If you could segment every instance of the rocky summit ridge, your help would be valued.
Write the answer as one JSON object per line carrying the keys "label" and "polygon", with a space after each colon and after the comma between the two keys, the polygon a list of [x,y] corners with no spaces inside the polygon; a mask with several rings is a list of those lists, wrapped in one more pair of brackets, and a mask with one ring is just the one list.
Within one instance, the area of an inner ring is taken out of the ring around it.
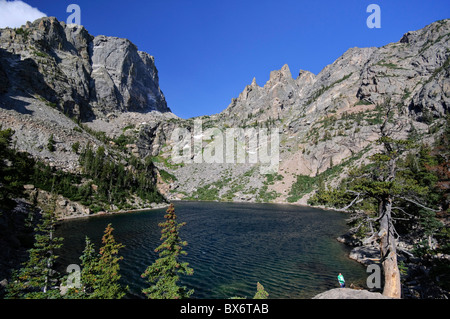
{"label": "rocky summit ridge", "polygon": [[11,103],[15,95],[28,96],[47,101],[67,115],[85,120],[118,112],[133,111],[146,113],[151,111],[170,112],[163,94],[159,87],[158,74],[153,56],[141,51],[129,40],[101,35],[94,37],[82,26],[61,22],[51,17],[37,20],[15,29],[7,28],[0,31],[2,91],[11,100],[2,99],[3,104]]}
{"label": "rocky summit ridge", "polygon": [[[79,155],[70,147],[77,142],[83,147],[88,144],[110,148],[120,136],[125,142],[122,151],[142,159],[150,157],[158,168],[158,187],[170,199],[182,199],[293,203],[304,204],[320,183],[336,184],[349,168],[363,162],[374,150],[383,113],[382,105],[387,101],[396,108],[395,120],[404,124],[399,137],[416,132],[424,142],[431,142],[442,127],[450,104],[450,19],[438,21],[416,31],[411,31],[399,37],[399,41],[381,47],[351,48],[317,75],[301,69],[294,78],[288,64],[270,73],[270,79],[261,87],[255,79],[219,114],[182,120],[171,112],[158,83],[158,73],[153,56],[140,51],[129,40],[103,36],[91,36],[83,26],[68,25],[53,18],[42,18],[19,28],[0,30],[0,118],[2,126],[14,128],[16,147],[66,170],[77,171]],[[173,132],[181,127],[191,133],[191,141],[195,141],[195,124],[202,121],[202,150],[215,139],[204,132],[210,127],[225,132],[227,128],[255,129],[248,134],[258,136],[260,127],[279,131],[279,163],[277,171],[270,174],[262,174],[257,163],[237,163],[177,162],[173,160],[177,143],[173,138]],[[50,153],[44,146],[52,134],[56,142],[56,150]],[[309,178],[310,186],[298,190],[299,176]]]}
{"label": "rocky summit ridge", "polygon": [[[297,77],[293,77],[288,64],[270,73],[270,79],[261,87],[254,78],[222,113],[186,120],[174,120],[154,125],[141,131],[139,141],[141,156],[158,156],[161,163],[167,163],[176,144],[167,138],[175,126],[184,127],[194,132],[195,120],[201,120],[204,128],[216,127],[224,131],[228,128],[259,128],[278,129],[280,133],[280,155],[278,171],[270,176],[258,173],[255,165],[215,164],[162,165],[176,177],[167,188],[172,198],[181,198],[214,200],[290,202],[304,204],[319,182],[335,183],[346,174],[347,169],[364,161],[377,148],[374,142],[379,136],[379,127],[384,115],[383,105],[387,102],[396,108],[395,121],[404,125],[397,137],[404,137],[415,131],[424,143],[430,143],[441,129],[449,110],[450,95],[449,64],[450,48],[450,20],[443,20],[432,23],[420,30],[408,32],[397,42],[380,47],[360,48],[350,48],[340,57],[316,75],[308,71],[300,70]],[[312,186],[297,191],[300,181],[297,176],[306,176]],[[203,146],[209,145],[207,140]]]}

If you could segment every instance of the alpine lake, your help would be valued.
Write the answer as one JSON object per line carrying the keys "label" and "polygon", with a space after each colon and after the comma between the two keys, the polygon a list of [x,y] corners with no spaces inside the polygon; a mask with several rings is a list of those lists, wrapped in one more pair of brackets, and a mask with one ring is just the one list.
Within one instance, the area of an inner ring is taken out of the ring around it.
{"label": "alpine lake", "polygon": [[[226,299],[234,297],[252,298],[256,291],[256,285],[259,281],[272,299],[308,299],[326,290],[339,287],[337,277],[340,272],[344,275],[347,285],[353,284],[364,287],[368,275],[364,266],[348,258],[350,248],[335,239],[349,230],[346,224],[347,214],[333,211],[286,204],[226,203],[214,202],[181,202],[174,202],[178,222],[187,222],[180,230],[180,237],[189,243],[185,248],[187,255],[180,260],[187,262],[194,271],[193,276],[182,276],[179,283],[195,291],[191,298],[202,299]],[[64,238],[64,244],[58,253],[59,257],[57,261],[59,271],[64,272],[69,265],[81,263],[80,259],[85,245],[86,235],[94,242],[97,252],[101,244],[101,238],[106,227],[110,222],[114,229],[113,235],[117,241],[125,245],[119,253],[123,258],[120,264],[121,283],[129,286],[129,292],[126,298],[146,298],[141,290],[149,285],[141,276],[145,269],[159,257],[153,250],[160,245],[161,228],[157,225],[164,221],[165,209],[146,211],[107,215],[62,221],[58,226],[56,235]]]}

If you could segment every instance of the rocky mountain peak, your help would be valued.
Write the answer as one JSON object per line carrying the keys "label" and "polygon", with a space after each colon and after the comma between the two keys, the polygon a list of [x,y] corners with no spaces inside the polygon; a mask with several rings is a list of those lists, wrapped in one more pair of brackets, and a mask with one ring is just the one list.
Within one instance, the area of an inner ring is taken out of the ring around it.
{"label": "rocky mountain peak", "polygon": [[271,85],[274,83],[288,80],[292,79],[292,76],[288,65],[286,64],[279,70],[277,70],[270,72],[270,76],[269,80],[267,84],[270,85]]}
{"label": "rocky mountain peak", "polygon": [[[229,127],[249,129],[260,128],[275,128],[279,130],[280,164],[276,179],[269,182],[266,177],[256,174],[254,170],[237,165],[233,167],[201,164],[202,176],[194,179],[196,167],[188,165],[170,170],[178,180],[174,185],[176,197],[219,199],[250,200],[265,200],[269,198],[276,202],[295,202],[305,204],[309,194],[314,188],[300,192],[296,190],[306,188],[301,181],[317,181],[327,177],[329,185],[344,176],[349,166],[361,163],[375,150],[380,125],[387,100],[395,109],[395,121],[403,123],[403,130],[397,134],[403,138],[413,129],[430,141],[433,137],[426,135],[432,125],[435,131],[443,125],[450,103],[450,63],[450,33],[449,20],[434,22],[423,29],[406,33],[400,42],[386,44],[382,47],[350,48],[316,75],[308,71],[300,70],[296,79],[293,79],[288,65],[284,65],[281,69],[270,72],[270,78],[263,87],[257,86],[255,78],[225,110],[216,116],[208,118],[208,126]],[[218,195],[210,196],[195,189],[214,189]],[[163,156],[170,153],[170,142],[165,144],[160,141],[158,145],[169,145],[159,153]],[[143,149],[156,149],[151,145],[146,145]]]}
{"label": "rocky mountain peak", "polygon": [[[108,37],[101,35],[94,37],[82,26],[71,24],[67,25],[53,17],[44,17],[17,29],[8,28],[0,30],[0,48],[9,58],[9,63],[3,63],[4,71],[7,75],[9,84],[8,93],[12,95],[20,94],[14,90],[24,86],[55,105],[65,113],[85,120],[130,111],[147,113],[151,111],[170,112],[163,94],[159,87],[159,80],[154,58],[148,54],[140,51],[130,40],[113,37]],[[27,73],[39,73],[40,83],[28,84],[16,81],[27,77]],[[25,65],[27,59],[35,70],[30,72],[30,65]],[[15,61],[16,68],[11,68],[11,60]]]}
{"label": "rocky mountain peak", "polygon": [[[74,146],[79,145],[80,149],[89,144],[97,148],[104,140],[94,133],[101,131],[110,138],[114,138],[124,133],[124,128],[137,127],[143,123],[158,119],[176,117],[170,111],[159,85],[159,80],[154,57],[140,50],[129,40],[101,35],[93,36],[82,26],[61,22],[53,17],[46,17],[28,23],[20,28],[8,28],[0,29],[0,126],[13,129],[15,142],[18,150],[25,151],[51,165],[69,171],[77,171],[79,154],[72,151]],[[46,145],[50,139],[54,141],[54,150],[50,151]]]}
{"label": "rocky mountain peak", "polygon": [[309,71],[301,70],[300,70],[297,78],[295,81],[297,85],[299,90],[298,95],[301,96],[305,94],[303,92],[306,88],[306,90],[312,86],[316,80],[316,75]]}
{"label": "rocky mountain peak", "polygon": [[251,87],[257,87],[258,86],[256,82],[256,78],[254,77],[251,84]]}
{"label": "rocky mountain peak", "polygon": [[440,20],[426,26],[422,29],[408,32],[403,35],[399,42],[401,43],[405,43],[418,46],[425,44],[427,42],[429,43],[438,41],[441,38],[447,34],[449,27],[450,22],[449,18],[444,20]]}
{"label": "rocky mountain peak", "polygon": [[[293,79],[289,66],[270,72],[270,79],[261,87],[254,78],[222,113],[202,117],[205,127],[234,128],[278,128],[280,141],[279,168],[275,179],[269,180],[250,165],[244,166],[208,165],[202,163],[200,175],[195,165],[170,165],[173,144],[170,138],[175,128],[180,126],[193,129],[193,121],[176,118],[168,109],[164,96],[158,86],[158,74],[153,56],[138,50],[129,40],[99,35],[94,37],[82,27],[67,25],[52,18],[45,18],[29,24],[21,29],[0,29],[0,116],[5,126],[18,130],[19,147],[49,158],[58,153],[71,154],[75,166],[75,155],[70,152],[70,144],[85,137],[71,121],[60,113],[94,119],[90,124],[108,135],[118,136],[124,133],[136,140],[131,145],[134,155],[144,158],[149,155],[158,158],[160,167],[174,176],[170,187],[170,196],[202,198],[201,190],[209,186],[218,191],[213,199],[231,199],[306,202],[306,193],[295,193],[297,175],[313,179],[332,168],[337,179],[345,174],[345,167],[361,162],[373,149],[373,142],[378,138],[377,130],[386,100],[395,106],[396,120],[406,124],[401,133],[404,138],[412,128],[425,135],[433,127],[439,128],[450,104],[450,29],[449,20],[438,21],[422,29],[406,33],[399,42],[388,44],[382,47],[351,48],[317,74],[302,70]],[[50,154],[44,148],[51,133],[57,142],[57,152]],[[34,138],[36,131],[40,132],[38,139]]]}

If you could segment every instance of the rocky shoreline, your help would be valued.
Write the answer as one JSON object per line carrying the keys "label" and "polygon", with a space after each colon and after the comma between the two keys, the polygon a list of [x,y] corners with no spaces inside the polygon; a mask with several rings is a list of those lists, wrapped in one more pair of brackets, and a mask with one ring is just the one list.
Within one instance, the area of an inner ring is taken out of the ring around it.
{"label": "rocky shoreline", "polygon": [[348,288],[336,288],[324,292],[317,295],[311,299],[392,299],[392,298],[385,296],[378,292],[372,292],[365,290],[360,290]]}
{"label": "rocky shoreline", "polygon": [[[444,259],[450,260],[450,256],[440,254],[425,261],[413,254],[413,244],[407,242],[407,237],[405,240],[397,242],[397,257],[400,268],[402,283],[402,299],[447,299],[450,297],[449,292],[442,289],[437,284],[441,279],[434,276],[431,270],[434,263]],[[365,244],[350,234],[345,234],[337,238],[338,241],[348,246],[352,247],[348,257],[366,266],[380,263],[380,251],[378,247],[372,244]],[[340,295],[336,293],[331,293],[325,297],[330,297],[334,296],[338,299],[347,295],[345,294]],[[350,295],[348,299],[353,299]]]}
{"label": "rocky shoreline", "polygon": [[169,206],[169,204],[165,203],[161,203],[159,204],[155,203],[151,203],[154,204],[149,207],[142,208],[129,210],[109,211],[101,211],[97,213],[94,213],[87,215],[67,216],[58,218],[58,221],[73,220],[73,219],[88,218],[92,217],[101,216],[120,214],[125,214],[139,212],[161,209],[165,208]]}
{"label": "rocky shoreline", "polygon": [[25,198],[19,200],[28,204],[35,203],[37,207],[41,208],[42,210],[51,209],[55,212],[57,220],[59,221],[97,216],[116,214],[137,212],[164,208],[168,206],[168,203],[145,203],[141,201],[137,203],[135,202],[135,209],[114,209],[96,212],[94,212],[88,207],[78,202],[69,200],[61,195],[57,195],[56,198],[51,193],[37,188],[33,185],[25,185]]}
{"label": "rocky shoreline", "polygon": [[[10,209],[0,209],[0,247],[3,247],[0,251],[0,300],[2,297],[6,286],[11,275],[11,270],[16,268],[28,258],[27,250],[33,247],[34,237],[34,228],[40,219],[42,208],[37,208],[26,199],[15,199],[16,206]],[[153,203],[148,207],[130,210],[123,210],[92,213],[86,214],[87,210],[81,204],[69,201],[65,199],[59,199],[59,208],[64,207],[78,207],[71,214],[61,215],[61,210],[56,210],[59,212],[58,221],[61,222],[68,220],[87,218],[117,214],[124,214],[166,208],[170,204],[164,203]],[[63,200],[67,202],[62,206]]]}

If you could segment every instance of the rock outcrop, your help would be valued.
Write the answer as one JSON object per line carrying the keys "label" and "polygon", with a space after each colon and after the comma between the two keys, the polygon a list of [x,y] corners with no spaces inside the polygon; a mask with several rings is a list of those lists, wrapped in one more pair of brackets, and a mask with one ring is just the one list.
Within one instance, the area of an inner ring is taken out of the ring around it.
{"label": "rock outcrop", "polygon": [[337,289],[332,289],[319,294],[311,299],[392,299],[381,294],[381,293],[366,291],[368,290],[359,290],[347,288],[335,288]]}
{"label": "rock outcrop", "polygon": [[[51,17],[39,19],[16,29],[6,28],[0,30],[0,125],[4,128],[11,128],[15,131],[14,142],[18,150],[25,151],[53,166],[70,171],[76,171],[78,166],[78,154],[71,149],[74,144],[79,144],[81,149],[88,144],[97,146],[103,144],[92,131],[105,131],[114,137],[123,133],[125,127],[139,127],[140,123],[156,119],[160,120],[177,117],[171,113],[158,82],[158,73],[153,56],[139,50],[130,40],[111,37],[90,35],[84,27],[76,25],[68,25]],[[55,141],[55,150],[51,153],[46,146],[51,135]]]}
{"label": "rock outcrop", "polygon": [[68,25],[52,17],[39,19],[18,29],[7,28],[0,30],[0,44],[1,62],[0,73],[7,75],[2,78],[3,95],[0,103],[5,107],[17,107],[13,96],[27,94],[37,99],[44,100],[64,113],[85,120],[105,116],[109,114],[130,111],[147,113],[151,111],[170,112],[163,94],[159,87],[158,74],[153,57],[144,52],[138,51],[137,47],[128,40],[112,37],[90,35],[84,27],[76,25]]}
{"label": "rock outcrop", "polygon": [[169,112],[165,98],[159,87],[158,71],[155,66],[154,57],[142,51],[138,51],[136,46],[128,40],[119,38],[102,36],[98,36],[93,39],[91,47],[92,53],[91,57],[92,65],[92,89],[93,93],[90,99],[96,102],[96,107],[108,113],[117,111],[117,107],[121,112],[128,111],[136,111],[144,113],[154,110],[164,112]]}

